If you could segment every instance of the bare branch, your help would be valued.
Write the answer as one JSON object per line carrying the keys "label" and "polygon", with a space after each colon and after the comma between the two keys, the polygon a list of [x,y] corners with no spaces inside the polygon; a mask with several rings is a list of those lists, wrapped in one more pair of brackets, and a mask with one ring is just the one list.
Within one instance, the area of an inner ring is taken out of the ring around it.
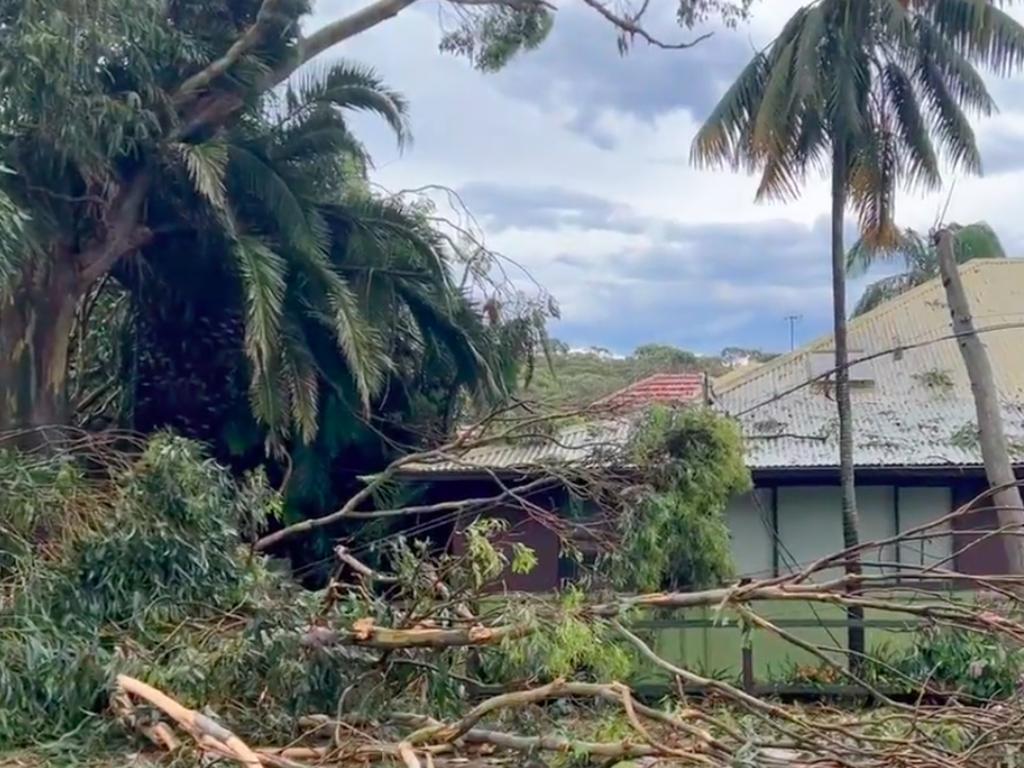
{"label": "bare branch", "polygon": [[599,0],[581,0],[588,6],[592,8],[621,31],[625,35],[632,37],[639,37],[649,44],[658,48],[670,50],[677,50],[690,48],[711,37],[713,33],[705,33],[689,41],[674,43],[667,43],[655,37],[639,24],[640,19],[647,9],[646,1],[638,13],[629,18],[615,13]]}
{"label": "bare branch", "polygon": [[263,1],[254,21],[238,39],[232,44],[224,55],[207,65],[204,69],[185,80],[174,95],[174,103],[179,106],[189,99],[195,92],[205,90],[214,80],[223,75],[245,55],[262,43],[273,21],[279,17],[278,8],[282,0],[263,0]]}

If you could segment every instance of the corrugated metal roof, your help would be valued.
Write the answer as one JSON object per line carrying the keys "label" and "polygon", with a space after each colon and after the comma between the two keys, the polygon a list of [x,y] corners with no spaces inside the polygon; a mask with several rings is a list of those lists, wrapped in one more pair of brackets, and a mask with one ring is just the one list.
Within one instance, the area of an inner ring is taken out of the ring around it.
{"label": "corrugated metal roof", "polygon": [[[904,467],[979,466],[982,460],[976,438],[974,404],[967,375],[955,340],[947,339],[873,359],[864,372],[872,382],[852,389],[855,430],[855,463],[861,467]],[[838,466],[838,434],[836,408],[827,388],[815,384],[784,394],[812,378],[813,356],[832,350],[831,334],[760,366],[733,371],[714,382],[714,407],[739,417],[745,435],[747,465],[754,469],[829,468]],[[978,330],[1016,324],[1021,326],[983,333],[1001,395],[1007,435],[1016,459],[1024,457],[1024,260],[976,260],[960,269]],[[538,469],[549,464],[596,463],[613,447],[625,443],[633,422],[626,416],[565,428],[555,438],[478,448],[454,459],[408,467],[411,471],[449,473]],[[936,279],[849,322],[851,358],[943,338],[951,333],[944,289]]]}
{"label": "corrugated metal roof", "polygon": [[[981,463],[980,451],[970,435],[975,419],[970,384],[955,340],[945,339],[870,360],[863,371],[872,383],[852,387],[855,434],[855,463],[860,466],[919,466]],[[835,467],[838,462],[835,404],[827,387],[813,385],[785,394],[809,380],[818,356],[833,350],[831,334],[753,370],[734,371],[713,383],[716,406],[740,418],[747,441],[748,465],[755,468],[806,467]],[[982,333],[990,357],[1003,404],[1009,440],[1024,444],[1024,303],[1024,260],[975,260],[960,269],[978,330],[1016,324],[1020,325]],[[944,289],[939,280],[933,280],[849,322],[851,359],[942,338],[952,333]]]}
{"label": "corrugated metal roof", "polygon": [[652,375],[636,382],[598,401],[595,405],[613,408],[634,408],[654,404],[670,404],[691,402],[702,399],[705,393],[705,376],[701,373],[666,373]]}
{"label": "corrugated metal roof", "polygon": [[432,473],[455,474],[485,470],[497,471],[536,470],[540,467],[555,465],[585,465],[601,463],[614,449],[626,444],[633,421],[624,416],[566,427],[550,437],[538,437],[509,444],[499,444],[471,449],[460,455],[450,455],[439,461],[415,463],[404,468],[407,473]]}

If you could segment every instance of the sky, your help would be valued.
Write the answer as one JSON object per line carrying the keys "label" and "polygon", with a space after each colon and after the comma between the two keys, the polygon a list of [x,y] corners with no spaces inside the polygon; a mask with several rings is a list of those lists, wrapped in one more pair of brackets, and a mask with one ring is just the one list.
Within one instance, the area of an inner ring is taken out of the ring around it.
{"label": "sky", "polygon": [[[661,50],[637,42],[624,57],[617,52],[615,30],[582,3],[563,1],[551,34],[539,49],[521,55],[498,73],[479,73],[465,60],[437,51],[444,19],[435,0],[423,0],[395,17],[339,46],[324,58],[344,58],[371,66],[409,100],[413,143],[400,150],[385,125],[367,116],[353,117],[353,128],[374,157],[373,182],[389,192],[439,185],[454,190],[471,212],[489,247],[522,269],[557,300],[562,316],[550,327],[554,336],[576,347],[598,346],[623,354],[644,343],[665,343],[712,355],[728,345],[784,352],[790,345],[789,316],[799,316],[795,326],[797,344],[827,333],[831,325],[827,180],[812,179],[796,202],[755,204],[755,179],[741,173],[693,170],[688,148],[698,127],[755,50],[768,44],[803,0],[756,0],[751,19],[732,30],[710,26],[713,37],[687,50]],[[897,204],[897,223],[927,230],[945,209],[947,221],[988,221],[998,232],[1010,256],[1024,256],[1024,221],[1017,196],[1024,187],[1024,72],[1013,80],[986,78],[1000,113],[973,121],[986,170],[983,178],[945,174],[946,188],[935,194],[902,193]],[[647,26],[665,40],[686,40],[694,34],[675,26],[670,0],[656,0],[647,18]],[[317,0],[309,29],[352,10],[352,0]],[[849,285],[851,307],[868,279],[893,268],[883,266]],[[458,214],[435,192],[442,213]],[[509,267],[524,289],[531,285],[522,273]],[[1024,22],[1024,6],[1011,12]]]}

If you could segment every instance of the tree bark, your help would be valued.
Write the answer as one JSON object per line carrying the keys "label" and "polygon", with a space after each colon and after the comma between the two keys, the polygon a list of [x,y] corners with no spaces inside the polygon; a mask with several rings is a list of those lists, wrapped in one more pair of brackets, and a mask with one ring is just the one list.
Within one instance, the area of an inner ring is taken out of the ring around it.
{"label": "tree bark", "polygon": [[[847,169],[846,148],[843,142],[837,139],[833,147],[831,241],[835,370],[835,394],[839,425],[839,458],[843,547],[848,549],[859,545],[859,521],[856,503],[852,409],[849,381],[849,357],[847,335],[846,300],[846,271],[843,227],[846,201]],[[863,611],[858,607],[851,607],[848,611],[848,643],[851,669],[858,669],[864,658],[865,642],[863,623]],[[845,565],[846,574],[855,575],[862,573],[859,558],[850,558]]]}
{"label": "tree bark", "polygon": [[74,263],[66,253],[57,253],[44,266],[32,259],[15,288],[0,301],[0,432],[31,430],[14,439],[19,446],[31,446],[46,442],[62,425],[66,425],[69,417],[66,386],[70,338],[79,289]]}
{"label": "tree bark", "polygon": [[105,275],[120,258],[142,246],[152,235],[149,229],[139,223],[151,181],[149,170],[138,173],[115,194],[105,216],[108,226],[102,237],[78,252],[65,243],[55,242],[47,254],[30,256],[12,289],[0,298],[0,432],[19,432],[17,437],[7,439],[20,447],[34,447],[60,437],[70,420],[67,386],[70,341],[77,302],[93,283]]}
{"label": "tree bark", "polygon": [[[975,405],[981,452],[989,487],[1001,489],[994,493],[992,499],[996,509],[999,528],[1019,533],[1024,525],[1024,507],[1011,460],[1001,416],[998,393],[986,348],[975,329],[968,299],[962,283],[954,253],[954,235],[947,227],[937,232],[936,243],[940,272],[945,290],[953,327],[969,378]],[[1003,542],[1010,574],[1024,574],[1024,538],[1013,534],[998,537]]]}

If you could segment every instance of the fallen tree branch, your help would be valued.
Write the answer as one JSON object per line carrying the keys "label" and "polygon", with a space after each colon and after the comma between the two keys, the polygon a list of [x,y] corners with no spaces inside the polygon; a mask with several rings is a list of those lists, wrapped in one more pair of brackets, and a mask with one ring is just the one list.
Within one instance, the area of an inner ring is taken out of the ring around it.
{"label": "fallen tree branch", "polygon": [[124,675],[117,675],[116,682],[119,690],[142,699],[151,704],[173,719],[194,738],[201,748],[212,748],[242,764],[251,768],[260,768],[262,764],[258,755],[233,733],[209,717],[184,706],[160,691],[134,678]]}
{"label": "fallen tree branch", "polygon": [[462,628],[447,628],[419,627],[404,629],[397,629],[378,626],[370,619],[356,621],[350,629],[339,631],[323,627],[310,628],[303,636],[302,643],[310,647],[323,647],[333,645],[349,645],[376,649],[441,648],[495,645],[505,640],[525,636],[534,630],[529,624],[488,627],[478,624]]}

